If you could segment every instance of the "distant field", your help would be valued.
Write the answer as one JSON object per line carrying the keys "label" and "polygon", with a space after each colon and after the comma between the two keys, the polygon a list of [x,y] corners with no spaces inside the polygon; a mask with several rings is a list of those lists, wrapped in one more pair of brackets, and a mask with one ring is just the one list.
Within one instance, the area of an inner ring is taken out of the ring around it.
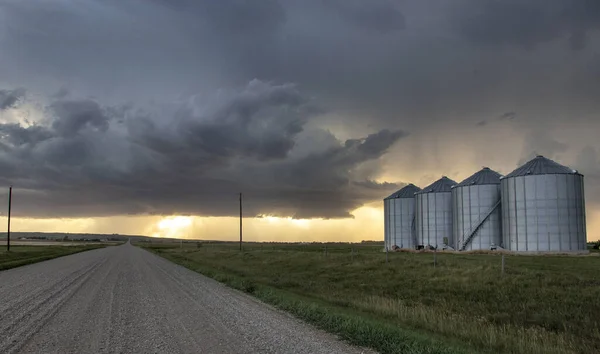
{"label": "distant field", "polygon": [[13,246],[11,241],[11,247],[10,252],[7,252],[5,247],[0,248],[0,271],[25,265],[39,262],[67,255],[94,249],[101,248],[108,246],[110,244],[98,244],[71,246],[43,246],[39,245],[33,246]]}
{"label": "distant field", "polygon": [[438,254],[435,269],[432,253],[390,253],[388,264],[381,245],[341,244],[317,245],[245,244],[241,254],[234,243],[137,243],[142,246],[168,259],[254,295],[359,345],[365,345],[384,353],[498,352],[509,353],[583,353],[600,352],[600,281],[598,277],[600,258],[597,254],[585,256],[505,256],[505,275],[501,276],[501,255]]}
{"label": "distant field", "polygon": [[[67,241],[45,240],[11,240],[11,246],[71,246],[94,245],[118,244],[121,243],[116,241],[108,242],[82,241]],[[0,247],[5,247],[7,243],[6,240],[0,240]]]}

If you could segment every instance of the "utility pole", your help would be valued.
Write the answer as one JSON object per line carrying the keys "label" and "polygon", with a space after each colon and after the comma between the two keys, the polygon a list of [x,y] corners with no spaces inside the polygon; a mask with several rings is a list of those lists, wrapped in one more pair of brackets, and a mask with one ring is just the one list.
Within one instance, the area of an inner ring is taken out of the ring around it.
{"label": "utility pole", "polygon": [[9,191],[9,195],[8,214],[8,218],[7,237],[7,252],[10,251],[10,224],[11,212],[12,192],[12,186],[10,186]]}
{"label": "utility pole", "polygon": [[240,251],[242,251],[242,193],[239,193],[239,202],[240,216],[239,220],[240,226],[239,224],[240,230],[239,228],[240,238],[240,243],[239,248],[240,246]]}

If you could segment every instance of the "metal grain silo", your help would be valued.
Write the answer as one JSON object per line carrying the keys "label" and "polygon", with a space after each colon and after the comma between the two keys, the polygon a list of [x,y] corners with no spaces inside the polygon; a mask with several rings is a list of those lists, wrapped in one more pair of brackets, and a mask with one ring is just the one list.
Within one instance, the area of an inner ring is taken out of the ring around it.
{"label": "metal grain silo", "polygon": [[559,164],[542,156],[538,156],[501,179],[503,227],[503,242],[506,249],[513,251],[538,252],[549,252],[582,251],[586,250],[586,229],[583,174]]}
{"label": "metal grain silo", "polygon": [[415,218],[417,246],[427,248],[433,247],[438,248],[453,247],[452,235],[453,229],[452,225],[453,221],[452,216],[452,198],[451,187],[457,183],[445,176],[415,194]]}
{"label": "metal grain silo", "polygon": [[395,246],[402,248],[408,248],[415,249],[415,232],[414,207],[415,203],[414,194],[421,190],[417,186],[410,184],[384,199],[385,235],[385,245],[389,251]]}
{"label": "metal grain silo", "polygon": [[502,238],[501,223],[501,205],[500,174],[490,169],[485,167],[452,188],[453,212],[453,228],[454,246],[456,250],[487,250],[500,246]]}

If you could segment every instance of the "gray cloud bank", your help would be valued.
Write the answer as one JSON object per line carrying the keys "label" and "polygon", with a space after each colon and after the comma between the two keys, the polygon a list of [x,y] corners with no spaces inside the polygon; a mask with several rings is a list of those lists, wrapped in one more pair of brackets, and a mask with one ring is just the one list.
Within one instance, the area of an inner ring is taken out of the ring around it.
{"label": "gray cloud bank", "polygon": [[600,2],[593,0],[580,0],[576,1],[560,0],[531,0],[527,1],[513,0],[503,1],[493,0],[469,1],[470,6],[463,13],[457,26],[466,37],[475,42],[482,44],[500,44],[517,45],[524,48],[531,49],[541,43],[548,42],[557,38],[566,37],[572,50],[579,50],[585,48],[587,41],[587,31],[600,28]]}
{"label": "gray cloud bank", "polygon": [[0,110],[4,110],[6,109],[15,107],[19,102],[25,94],[25,89],[16,89],[10,90],[4,89],[0,91]]}
{"label": "gray cloud bank", "polygon": [[264,214],[307,218],[322,217],[327,218],[348,217],[350,211],[396,187],[392,184],[379,184],[360,177],[354,172],[362,163],[380,158],[396,141],[407,134],[402,131],[382,130],[362,138],[339,141],[331,134],[324,131],[310,133],[312,139],[301,141],[307,123],[322,111],[292,84],[276,85],[254,80],[241,90],[194,98],[170,109],[170,114],[144,111],[131,107],[105,107],[91,99],[62,98],[49,103],[45,110],[47,116],[43,123],[26,126],[16,123],[0,123],[0,184],[13,184],[20,192],[16,195],[17,213],[33,217],[101,216],[131,214],[190,214],[210,216],[236,215],[236,192],[243,192],[247,201],[246,215]]}

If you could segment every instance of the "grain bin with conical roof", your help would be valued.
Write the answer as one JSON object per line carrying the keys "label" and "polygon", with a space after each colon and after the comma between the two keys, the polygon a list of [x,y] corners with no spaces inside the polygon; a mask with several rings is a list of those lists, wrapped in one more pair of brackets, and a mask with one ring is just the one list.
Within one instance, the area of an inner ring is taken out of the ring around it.
{"label": "grain bin with conical roof", "polygon": [[501,179],[503,230],[503,242],[505,248],[512,251],[537,252],[565,252],[584,251],[586,247],[586,230],[583,174],[555,162],[542,156],[538,156]]}
{"label": "grain bin with conical roof", "polygon": [[453,239],[452,198],[451,187],[457,183],[445,176],[415,194],[415,218],[417,246],[427,248],[433,247],[438,248],[453,247]]}
{"label": "grain bin with conical roof", "polygon": [[501,207],[500,174],[488,168],[484,168],[466,179],[452,188],[453,216],[453,230],[454,246],[456,250],[488,250],[500,246],[502,241],[501,226]]}
{"label": "grain bin with conical roof", "polygon": [[410,184],[384,199],[384,213],[385,245],[388,250],[394,249],[394,247],[415,249],[416,244],[415,239],[415,222],[414,218],[415,204],[414,194],[421,190],[417,186]]}

